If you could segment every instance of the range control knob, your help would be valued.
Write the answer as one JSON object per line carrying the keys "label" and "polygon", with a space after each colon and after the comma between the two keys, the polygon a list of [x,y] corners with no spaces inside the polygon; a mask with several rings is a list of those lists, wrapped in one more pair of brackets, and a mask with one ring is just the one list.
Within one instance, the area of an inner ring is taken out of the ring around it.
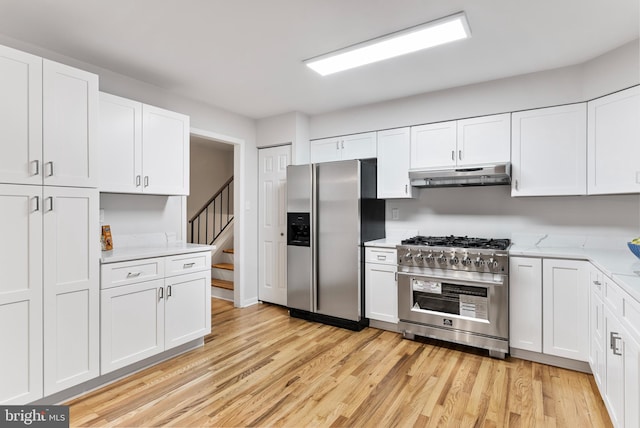
{"label": "range control knob", "polygon": [[487,263],[487,266],[491,268],[496,268],[498,267],[498,263],[492,256]]}
{"label": "range control knob", "polygon": [[479,267],[483,265],[484,264],[484,260],[480,257],[477,257],[475,261],[474,260],[474,265],[477,267]]}
{"label": "range control knob", "polygon": [[458,257],[454,255],[449,261],[450,265],[457,265],[459,261]]}
{"label": "range control knob", "polygon": [[445,256],[443,251],[438,258],[439,259],[437,259],[439,263],[444,264],[447,262],[447,258]]}
{"label": "range control knob", "polygon": [[430,253],[426,256],[425,261],[427,263],[433,263],[435,259],[432,253]]}
{"label": "range control knob", "polygon": [[419,250],[418,254],[413,257],[414,261],[418,263],[419,263],[423,262],[424,258],[421,252]]}
{"label": "range control knob", "polygon": [[472,262],[470,258],[467,256],[465,256],[462,260],[462,264],[465,266],[469,266]]}
{"label": "range control knob", "polygon": [[410,251],[408,252],[404,255],[404,260],[408,262],[412,260],[412,255]]}

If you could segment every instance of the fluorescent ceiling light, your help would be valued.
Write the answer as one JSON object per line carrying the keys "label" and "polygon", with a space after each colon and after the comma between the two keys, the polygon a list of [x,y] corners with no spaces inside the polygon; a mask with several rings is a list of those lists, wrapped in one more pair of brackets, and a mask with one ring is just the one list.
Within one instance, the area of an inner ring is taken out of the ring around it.
{"label": "fluorescent ceiling light", "polygon": [[470,31],[464,11],[456,14],[361,43],[327,54],[303,61],[306,65],[323,76],[405,54],[470,37]]}

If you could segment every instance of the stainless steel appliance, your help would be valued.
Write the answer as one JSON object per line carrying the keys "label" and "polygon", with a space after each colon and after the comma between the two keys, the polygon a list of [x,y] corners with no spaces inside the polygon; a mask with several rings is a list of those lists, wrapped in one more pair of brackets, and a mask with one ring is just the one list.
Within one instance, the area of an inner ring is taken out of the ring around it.
{"label": "stainless steel appliance", "polygon": [[291,166],[287,167],[287,211],[288,215],[287,258],[287,305],[292,316],[358,330],[369,324],[364,315],[363,282],[364,242],[385,237],[385,221],[384,200],[376,200],[376,160],[351,160],[316,164]]}
{"label": "stainless steel appliance", "polygon": [[491,357],[504,358],[508,350],[508,330],[509,326],[508,309],[508,257],[509,239],[490,239],[459,237],[430,237],[419,236],[402,241],[397,247],[398,261],[398,299],[399,329],[405,338],[414,339],[416,335],[488,349]]}
{"label": "stainless steel appliance", "polygon": [[499,164],[486,164],[471,166],[436,169],[410,170],[409,175],[411,185],[415,187],[432,188],[441,187],[475,186],[498,185],[509,185],[511,182],[511,167],[510,163],[503,163]]}

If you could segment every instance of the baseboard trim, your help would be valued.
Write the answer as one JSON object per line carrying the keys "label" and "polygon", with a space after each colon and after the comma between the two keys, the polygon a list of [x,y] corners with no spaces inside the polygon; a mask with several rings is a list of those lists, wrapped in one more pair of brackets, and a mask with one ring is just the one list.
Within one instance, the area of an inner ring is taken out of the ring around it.
{"label": "baseboard trim", "polygon": [[593,374],[587,361],[586,362],[560,357],[514,348],[510,348],[509,354],[513,357],[536,362],[544,364],[590,374]]}

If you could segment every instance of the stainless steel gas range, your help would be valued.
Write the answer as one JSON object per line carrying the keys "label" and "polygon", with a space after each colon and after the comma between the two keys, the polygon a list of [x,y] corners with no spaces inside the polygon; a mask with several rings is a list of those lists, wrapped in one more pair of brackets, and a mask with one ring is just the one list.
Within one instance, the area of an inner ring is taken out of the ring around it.
{"label": "stainless steel gas range", "polygon": [[444,237],[433,237],[417,236],[403,241],[397,248],[398,260],[398,301],[399,329],[405,338],[414,339],[416,335],[487,349],[492,357],[503,358],[509,352],[508,343],[509,320],[508,315],[508,257],[509,239],[488,239],[450,236]]}

